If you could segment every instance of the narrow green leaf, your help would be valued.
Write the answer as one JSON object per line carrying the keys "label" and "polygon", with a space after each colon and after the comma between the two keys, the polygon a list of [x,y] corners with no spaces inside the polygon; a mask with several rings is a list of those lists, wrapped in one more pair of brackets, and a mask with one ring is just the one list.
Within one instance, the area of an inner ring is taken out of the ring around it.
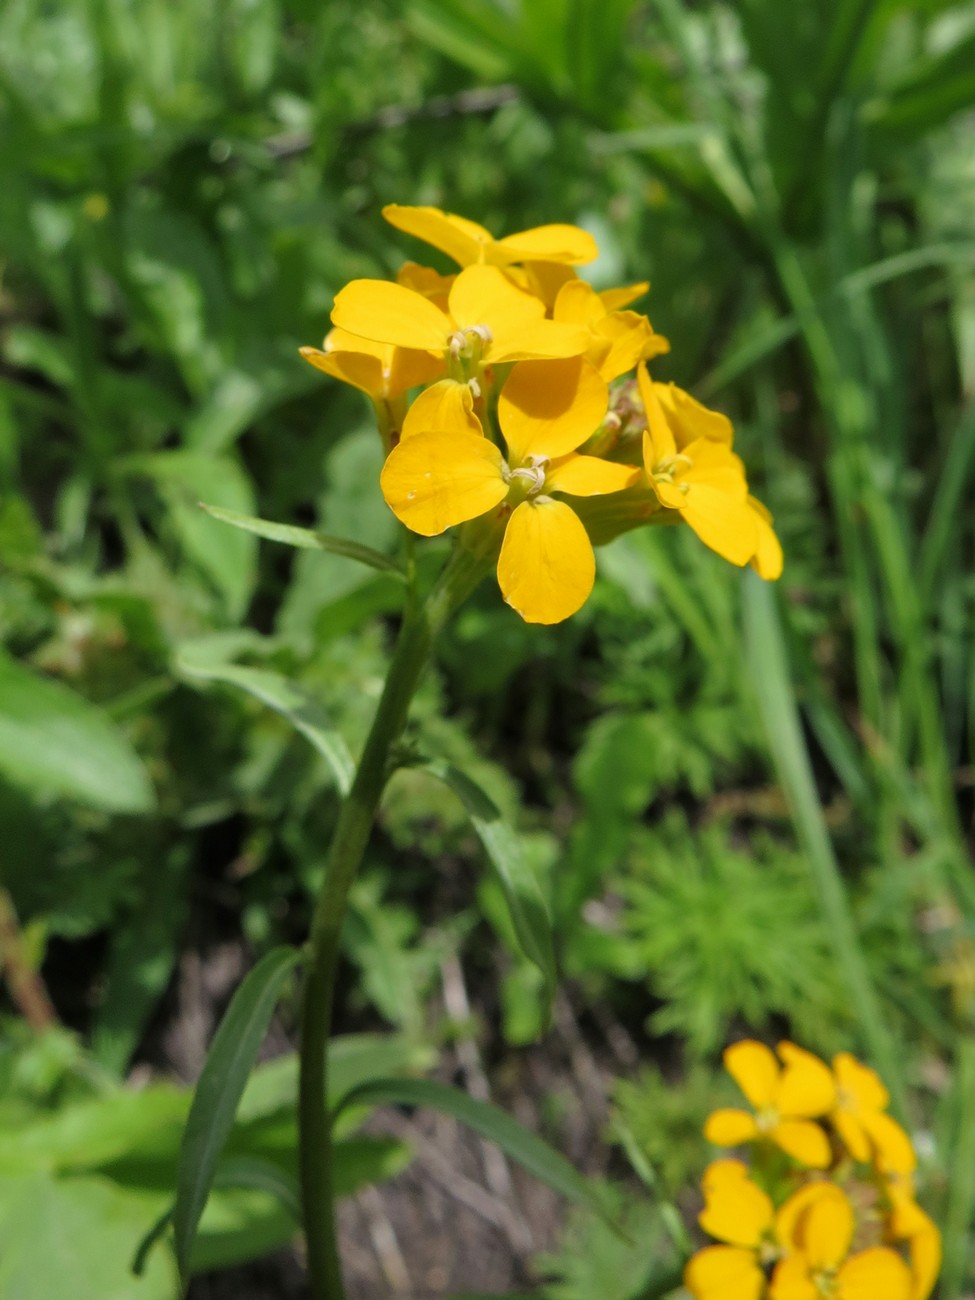
{"label": "narrow green leaf", "polygon": [[321,550],[352,559],[375,569],[405,577],[397,562],[373,549],[348,539],[334,537],[311,530],[291,525],[282,524],[239,513],[200,501],[200,508],[214,518],[249,533],[301,549]]}
{"label": "narrow green leaf", "polygon": [[22,790],[65,796],[106,812],[133,813],[149,811],[154,805],[154,792],[143,764],[122,734],[100,708],[56,681],[44,677],[0,653],[0,773]]}
{"label": "narrow green leaf", "polygon": [[193,657],[191,650],[182,650],[176,657],[176,669],[185,675],[237,686],[283,716],[307,739],[329,764],[340,792],[343,796],[348,793],[354,773],[354,764],[344,738],[330,726],[328,717],[319,701],[299,684],[271,671]]}
{"label": "narrow green leaf", "polygon": [[448,785],[461,801],[496,873],[507,903],[515,933],[523,953],[539,970],[543,976],[547,1019],[556,981],[556,972],[549,913],[537,881],[526,861],[517,836],[505,822],[499,810],[484,790],[463,772],[451,764],[437,760],[422,764],[420,769]]}
{"label": "narrow green leaf", "polygon": [[969,1039],[962,1039],[959,1045],[954,1092],[955,1096],[956,1122],[952,1136],[947,1174],[948,1200],[944,1221],[944,1259],[939,1294],[946,1300],[956,1300],[962,1291],[966,1275],[966,1259],[970,1257],[969,1249],[971,1225],[975,1211],[975,1044]]}
{"label": "narrow green leaf", "polygon": [[820,804],[790,676],[788,658],[772,589],[755,575],[748,572],[744,586],[744,617],[747,660],[764,723],[775,770],[791,809],[797,836],[803,849],[824,918],[868,1048],[891,1091],[897,1109],[904,1114],[905,1093],[899,1061],[858,936],[852,912]]}
{"label": "narrow green leaf", "polygon": [[157,1243],[164,1238],[171,1224],[173,1215],[173,1209],[171,1205],[157,1219],[141,1239],[137,1247],[130,1266],[133,1275],[141,1277],[145,1270],[148,1257]]}
{"label": "narrow green leaf", "polygon": [[296,1179],[273,1161],[254,1156],[241,1155],[224,1160],[216,1171],[212,1184],[213,1188],[248,1188],[265,1192],[275,1197],[293,1216],[296,1222],[300,1222],[301,1216],[300,1195]]}
{"label": "narrow green leaf", "polygon": [[573,1203],[586,1206],[613,1227],[613,1220],[597,1189],[560,1153],[495,1105],[475,1099],[462,1090],[430,1080],[386,1079],[361,1084],[344,1097],[336,1115],[348,1106],[388,1104],[429,1107],[455,1119],[482,1137],[493,1142],[509,1157],[534,1176]]}
{"label": "narrow green leaf", "polygon": [[218,1158],[233,1125],[238,1104],[283,987],[300,959],[299,951],[282,946],[267,953],[249,973],[237,991],[217,1031],[194,1094],[181,1145],[177,1173],[177,1190],[173,1219],[177,1260],[181,1277],[187,1279],[191,1249],[216,1170]]}

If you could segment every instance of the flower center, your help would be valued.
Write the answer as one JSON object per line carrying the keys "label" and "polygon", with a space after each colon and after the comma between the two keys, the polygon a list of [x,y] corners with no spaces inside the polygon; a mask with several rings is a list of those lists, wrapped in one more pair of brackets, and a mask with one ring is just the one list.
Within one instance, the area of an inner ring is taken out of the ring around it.
{"label": "flower center", "polygon": [[475,361],[479,362],[483,351],[493,341],[493,334],[488,325],[478,324],[455,332],[450,335],[448,347],[450,357],[456,360]]}
{"label": "flower center", "polygon": [[549,463],[549,458],[541,456],[529,456],[522,464],[512,470],[508,470],[506,477],[508,482],[516,489],[516,495],[523,500],[537,497],[544,487],[546,473]]}

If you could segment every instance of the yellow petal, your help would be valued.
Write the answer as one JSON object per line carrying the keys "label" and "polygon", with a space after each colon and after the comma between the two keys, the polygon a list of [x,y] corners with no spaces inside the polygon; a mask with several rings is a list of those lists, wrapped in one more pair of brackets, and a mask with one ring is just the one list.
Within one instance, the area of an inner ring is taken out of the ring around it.
{"label": "yellow petal", "polygon": [[746,1177],[734,1181],[722,1182],[716,1187],[706,1188],[706,1206],[698,1217],[699,1224],[709,1235],[732,1245],[757,1248],[763,1237],[772,1228],[774,1217],[774,1206],[768,1195]]}
{"label": "yellow petal", "polygon": [[852,1159],[861,1163],[868,1163],[871,1158],[871,1144],[859,1118],[843,1110],[835,1110],[830,1118],[842,1144],[848,1152]]}
{"label": "yellow petal", "polygon": [[511,464],[521,464],[528,456],[555,458],[572,452],[593,434],[605,416],[608,403],[608,386],[590,364],[579,357],[546,361],[521,361],[513,368],[500,394],[498,405],[499,423],[509,450]]}
{"label": "yellow petal", "polygon": [[837,1269],[848,1253],[856,1225],[854,1211],[846,1195],[834,1184],[825,1184],[821,1195],[813,1201],[800,1224],[798,1231],[798,1244],[812,1271]]}
{"label": "yellow petal", "polygon": [[511,328],[496,334],[485,355],[486,363],[500,363],[546,359],[557,359],[581,356],[586,351],[589,341],[588,331],[582,327],[543,319],[529,324]]}
{"label": "yellow petal", "polygon": [[462,266],[472,265],[483,260],[483,254],[494,242],[493,236],[483,227],[463,217],[426,206],[411,206],[388,204],[382,210],[383,217],[395,227],[422,240],[450,256]]}
{"label": "yellow petal", "polygon": [[710,1246],[699,1251],[689,1260],[684,1273],[684,1284],[695,1300],[758,1300],[764,1290],[764,1276],[752,1251],[725,1246]]}
{"label": "yellow petal", "polygon": [[656,385],[651,381],[645,364],[640,364],[637,371],[638,386],[646,418],[649,442],[644,438],[644,453],[648,475],[652,474],[654,466],[676,454],[677,446],[669,421],[659,401],[656,391]]}
{"label": "yellow petal", "polygon": [[733,1147],[756,1139],[759,1135],[759,1129],[753,1116],[746,1111],[728,1108],[715,1111],[708,1118],[704,1127],[704,1135],[709,1142],[722,1147]]}
{"label": "yellow petal", "polygon": [[768,1137],[784,1151],[805,1167],[819,1169],[828,1167],[831,1159],[831,1149],[829,1141],[823,1129],[810,1120],[782,1120],[768,1131]]}
{"label": "yellow petal", "polygon": [[361,353],[323,351],[312,347],[301,347],[300,355],[315,368],[352,386],[374,398],[382,397],[384,386],[383,365],[376,357]]}
{"label": "yellow petal", "polygon": [[784,560],[782,548],[772,526],[772,517],[763,504],[753,497],[748,497],[749,504],[756,517],[758,545],[750,563],[762,579],[769,581],[775,581],[781,576]]}
{"label": "yellow petal", "polygon": [[469,385],[446,379],[431,386],[418,395],[408,411],[401,433],[401,442],[424,432],[466,432],[480,436],[483,432],[479,421],[473,412],[473,397]]}
{"label": "yellow petal", "polygon": [[593,353],[589,354],[604,378],[609,382],[633,369],[645,354],[646,349],[654,335],[648,320],[634,312],[617,312],[604,318],[593,327],[593,343],[591,347],[602,354],[598,363]]}
{"label": "yellow petal", "polygon": [[549,224],[508,236],[496,242],[488,255],[489,259],[500,265],[528,260],[556,262],[571,265],[580,265],[594,261],[598,255],[598,247],[592,235],[576,226],[565,224]]}
{"label": "yellow petal", "polygon": [[503,501],[509,490],[502,473],[502,458],[496,446],[486,438],[464,431],[417,433],[394,448],[387,459],[381,475],[381,488],[387,503],[402,523],[413,531],[426,536],[437,535],[449,527],[484,514]]}
{"label": "yellow petal", "polygon": [[821,1300],[821,1292],[810,1276],[806,1263],[801,1257],[792,1256],[779,1261],[773,1273],[769,1291],[769,1300]]}
{"label": "yellow petal", "polygon": [[523,502],[516,508],[508,522],[498,563],[498,579],[504,599],[529,623],[557,624],[578,611],[591,592],[595,575],[595,561],[591,543],[579,518],[567,504],[544,497]]}
{"label": "yellow petal", "polygon": [[592,456],[572,454],[553,463],[547,470],[545,476],[545,488],[546,492],[557,491],[576,496],[587,497],[607,494],[623,490],[633,485],[642,476],[640,468],[603,460]]}
{"label": "yellow petal", "polygon": [[743,1040],[728,1047],[723,1054],[724,1065],[755,1110],[765,1110],[774,1104],[780,1073],[780,1067],[773,1053],[766,1045],[754,1040]]}
{"label": "yellow petal", "polygon": [[450,311],[459,329],[487,326],[494,340],[544,318],[545,310],[543,304],[532,295],[517,287],[503,271],[494,266],[470,266],[458,274],[449,294]]}
{"label": "yellow petal", "polygon": [[733,428],[729,419],[721,413],[706,407],[689,394],[672,383],[654,385],[656,394],[671,423],[679,451],[698,438],[704,438],[731,446],[733,439]]}
{"label": "yellow petal", "polygon": [[629,306],[649,291],[650,286],[649,282],[641,282],[627,286],[600,291],[599,296],[607,312],[620,310]]}
{"label": "yellow petal", "polygon": [[778,1043],[777,1051],[786,1068],[781,1076],[777,1098],[777,1109],[782,1117],[814,1118],[825,1114],[835,1105],[836,1089],[833,1076],[828,1066],[814,1054],[787,1041]]}
{"label": "yellow petal", "polygon": [[745,502],[736,500],[723,491],[693,482],[684,500],[682,516],[703,542],[723,558],[738,566],[745,566],[754,554],[757,544],[755,518]]}
{"label": "yellow petal", "polygon": [[775,1234],[781,1245],[789,1251],[799,1250],[801,1246],[801,1233],[807,1213],[813,1204],[824,1195],[831,1195],[836,1190],[833,1185],[826,1182],[818,1181],[806,1184],[795,1192],[781,1205],[776,1215]]}
{"label": "yellow petal", "polygon": [[885,1110],[889,1102],[888,1091],[875,1071],[864,1065],[848,1052],[841,1052],[833,1057],[833,1068],[838,1087],[840,1106],[850,1110]]}
{"label": "yellow petal", "polygon": [[353,352],[371,356],[383,363],[387,363],[391,354],[391,345],[365,339],[338,328],[332,328],[326,336],[323,345],[325,351],[329,353],[336,352]]}
{"label": "yellow petal", "polygon": [[873,1146],[874,1159],[879,1169],[888,1174],[910,1174],[916,1167],[916,1156],[909,1136],[895,1120],[886,1113],[868,1112],[861,1115],[861,1122]]}
{"label": "yellow petal", "polygon": [[336,326],[367,339],[407,348],[444,351],[453,328],[449,317],[422,295],[403,286],[388,281],[361,279],[350,282],[336,297],[332,312],[332,320]]}
{"label": "yellow petal", "polygon": [[449,293],[455,279],[455,275],[443,275],[431,268],[409,261],[402,265],[396,276],[397,283],[411,289],[432,301],[437,307],[446,313],[448,309]]}
{"label": "yellow petal", "polygon": [[553,306],[553,319],[557,321],[591,326],[605,317],[608,312],[600,296],[587,282],[580,279],[575,279],[564,283]]}
{"label": "yellow petal", "polygon": [[916,1232],[910,1238],[909,1249],[912,1278],[911,1300],[926,1300],[932,1291],[940,1270],[942,1258],[941,1237],[937,1228],[931,1220],[925,1215],[927,1226],[924,1230]]}
{"label": "yellow petal", "polygon": [[893,1251],[884,1247],[875,1247],[860,1252],[849,1259],[840,1270],[836,1278],[836,1300],[910,1300],[912,1284],[911,1274],[905,1262]]}
{"label": "yellow petal", "polygon": [[566,283],[577,278],[576,273],[570,266],[553,262],[527,260],[521,267],[510,267],[507,272],[516,282],[539,299],[545,305],[546,311],[551,311],[562,287]]}

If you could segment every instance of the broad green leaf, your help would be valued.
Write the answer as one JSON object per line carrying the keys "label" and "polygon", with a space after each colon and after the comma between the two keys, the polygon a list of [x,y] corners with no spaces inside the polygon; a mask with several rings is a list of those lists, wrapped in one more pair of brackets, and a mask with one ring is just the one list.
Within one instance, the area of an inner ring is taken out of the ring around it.
{"label": "broad green leaf", "polygon": [[180,1275],[186,1279],[194,1237],[212,1184],[219,1156],[234,1123],[237,1107],[282,989],[301,958],[299,951],[281,946],[265,955],[241,983],[218,1029],[195,1091],[180,1149],[174,1217],[174,1231]]}
{"label": "broad green leaf", "polygon": [[430,1080],[387,1079],[365,1083],[354,1089],[343,1100],[340,1109],[361,1104],[375,1105],[386,1104],[429,1107],[452,1117],[479,1135],[495,1143],[507,1156],[554,1190],[574,1203],[586,1206],[609,1222],[608,1212],[598,1191],[564,1156],[497,1106],[474,1098],[462,1090]]}
{"label": "broad green leaf", "polygon": [[484,790],[457,767],[440,760],[421,764],[421,770],[446,783],[461,801],[497,875],[507,902],[516,936],[523,953],[539,970],[543,976],[545,1006],[550,1009],[556,981],[556,972],[549,913],[536,879],[526,861],[517,836],[505,822],[499,810]]}
{"label": "broad green leaf", "polygon": [[354,774],[354,764],[343,737],[329,725],[329,720],[319,701],[299,684],[271,671],[218,662],[203,658],[194,658],[191,649],[184,649],[176,658],[176,669],[185,675],[237,686],[283,716],[307,739],[329,764],[341,794],[347,794]]}
{"label": "broad green leaf", "polygon": [[144,766],[126,739],[100,709],[61,684],[40,675],[0,653],[0,774],[20,788],[45,795],[57,794],[107,812],[134,813],[149,811],[154,805],[154,793]]}
{"label": "broad green leaf", "polygon": [[373,549],[348,539],[334,537],[315,531],[291,525],[277,523],[226,509],[200,501],[200,507],[215,519],[257,536],[302,549],[321,550],[352,559],[378,570],[404,576],[401,568],[397,562]]}
{"label": "broad green leaf", "polygon": [[169,1252],[155,1251],[138,1283],[130,1275],[130,1263],[153,1200],[121,1189],[105,1178],[91,1176],[62,1178],[40,1172],[21,1177],[0,1176],[0,1295],[6,1300],[162,1300],[172,1300],[176,1290],[175,1270]]}

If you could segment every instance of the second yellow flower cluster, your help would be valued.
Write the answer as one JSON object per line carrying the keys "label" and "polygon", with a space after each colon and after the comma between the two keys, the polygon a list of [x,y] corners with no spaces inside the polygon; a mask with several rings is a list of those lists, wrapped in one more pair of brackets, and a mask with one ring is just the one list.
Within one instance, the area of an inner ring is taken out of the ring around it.
{"label": "second yellow flower cluster", "polygon": [[354,280],[337,295],[324,348],[301,350],[311,364],[369,394],[388,453],[380,484],[387,503],[406,528],[428,537],[463,524],[461,544],[494,547],[502,596],[528,622],[557,623],[579,610],[592,589],[595,572],[593,546],[641,523],[687,523],[708,546],[736,565],[752,564],[764,578],[778,578],[783,558],[766,509],[749,495],[743,464],[732,450],[732,425],[675,386],[652,381],[646,363],[670,347],[644,316],[628,308],[649,287],[644,283],[597,293],[574,269],[598,255],[592,236],[575,226],[550,224],[498,240],[473,221],[431,208],[390,205],[383,212],[391,224],[445,252],[462,268],[449,276],[408,261],[395,281]]}
{"label": "second yellow flower cluster", "polygon": [[751,1145],[752,1167],[737,1159],[718,1159],[706,1169],[702,1184],[705,1206],[699,1217],[700,1226],[721,1244],[705,1246],[688,1262],[684,1283],[696,1300],[872,1300],[927,1300],[940,1268],[940,1237],[937,1227],[913,1199],[915,1153],[906,1132],[887,1114],[888,1094],[877,1075],[846,1052],[835,1056],[832,1069],[811,1053],[789,1042],[780,1043],[775,1054],[761,1042],[743,1041],[725,1051],[725,1064],[754,1110],[723,1109],[711,1114],[704,1133],[717,1146]]}

